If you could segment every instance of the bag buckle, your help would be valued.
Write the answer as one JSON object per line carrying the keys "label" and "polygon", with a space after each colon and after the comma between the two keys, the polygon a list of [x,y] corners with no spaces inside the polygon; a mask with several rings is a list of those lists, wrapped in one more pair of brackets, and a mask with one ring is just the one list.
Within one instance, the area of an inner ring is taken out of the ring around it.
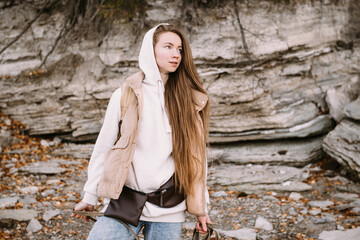
{"label": "bag buckle", "polygon": [[167,190],[168,189],[164,189],[162,190],[161,190],[159,194],[160,194],[160,207],[163,207],[163,195]]}

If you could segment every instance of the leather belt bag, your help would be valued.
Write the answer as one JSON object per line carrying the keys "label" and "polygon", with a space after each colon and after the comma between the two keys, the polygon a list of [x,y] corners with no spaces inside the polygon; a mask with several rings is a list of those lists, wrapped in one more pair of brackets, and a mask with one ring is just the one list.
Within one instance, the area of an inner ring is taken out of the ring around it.
{"label": "leather belt bag", "polygon": [[111,199],[109,204],[107,208],[104,213],[105,216],[114,218],[125,222],[134,226],[138,226],[139,220],[144,206],[146,201],[156,205],[160,207],[166,208],[170,208],[175,206],[182,202],[185,198],[184,194],[179,192],[177,187],[175,187],[174,180],[174,176],[173,176],[156,191],[148,194],[134,190],[125,186],[124,186],[120,195],[118,199]]}

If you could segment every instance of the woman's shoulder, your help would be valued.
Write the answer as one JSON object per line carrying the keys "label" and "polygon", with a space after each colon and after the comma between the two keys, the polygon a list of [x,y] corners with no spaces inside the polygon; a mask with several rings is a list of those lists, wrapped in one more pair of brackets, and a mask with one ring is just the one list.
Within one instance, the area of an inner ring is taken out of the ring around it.
{"label": "woman's shoulder", "polygon": [[135,73],[126,78],[126,83],[130,84],[133,83],[138,84],[136,83],[141,83],[142,81],[145,77],[145,74],[141,71],[139,71]]}
{"label": "woman's shoulder", "polygon": [[120,100],[121,96],[123,93],[123,91],[127,89],[131,83],[141,83],[144,77],[144,73],[141,71],[139,71],[127,77],[125,81],[122,86],[117,88],[112,94],[111,99],[116,99]]}
{"label": "woman's shoulder", "polygon": [[119,98],[120,100],[122,89],[122,87],[118,87],[112,94],[111,98]]}

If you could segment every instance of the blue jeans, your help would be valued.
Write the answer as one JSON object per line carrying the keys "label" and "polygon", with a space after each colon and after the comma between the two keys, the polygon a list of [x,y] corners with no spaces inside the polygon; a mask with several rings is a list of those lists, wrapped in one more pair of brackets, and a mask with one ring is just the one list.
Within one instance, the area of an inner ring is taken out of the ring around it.
{"label": "blue jeans", "polygon": [[[102,216],[97,218],[97,221],[94,225],[88,236],[87,240],[132,240],[135,238],[130,231],[120,222],[115,219],[108,217]],[[145,240],[176,240],[180,239],[181,235],[182,227],[182,223],[180,222],[173,223],[169,222],[155,222],[139,221],[138,227],[128,224],[135,234],[139,234],[140,231],[144,226],[143,233]]]}

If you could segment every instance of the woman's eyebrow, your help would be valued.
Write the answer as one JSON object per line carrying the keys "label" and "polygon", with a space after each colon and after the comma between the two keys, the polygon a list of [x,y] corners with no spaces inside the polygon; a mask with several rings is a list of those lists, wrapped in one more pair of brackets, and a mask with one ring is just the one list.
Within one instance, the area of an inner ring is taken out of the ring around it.
{"label": "woman's eyebrow", "polygon": [[[162,44],[164,45],[168,44],[169,45],[174,46],[174,44],[170,42],[166,42]],[[177,46],[180,47],[182,47],[182,45]]]}

